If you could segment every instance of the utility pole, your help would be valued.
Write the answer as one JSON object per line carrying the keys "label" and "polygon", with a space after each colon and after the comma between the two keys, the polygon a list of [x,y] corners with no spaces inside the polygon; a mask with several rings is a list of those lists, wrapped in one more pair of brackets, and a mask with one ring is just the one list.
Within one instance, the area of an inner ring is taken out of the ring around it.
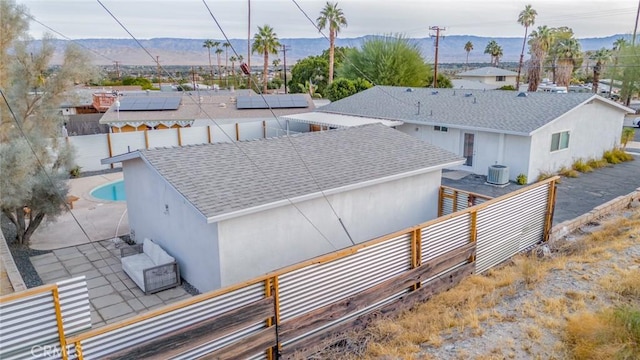
{"label": "utility pole", "polygon": [[288,48],[283,43],[281,46],[283,54],[284,78],[285,94],[287,94],[287,76],[286,57],[286,52]]}
{"label": "utility pole", "polygon": [[116,75],[118,80],[120,80],[121,77],[119,67],[119,61],[114,61],[116,68]]}
{"label": "utility pole", "polygon": [[[247,20],[248,25],[247,42],[248,46],[247,51],[247,64],[249,73],[248,76],[248,89],[251,90],[251,60],[250,62],[251,56],[251,8],[250,4],[251,0],[248,0],[248,22]],[[251,92],[248,93],[251,94]]]}
{"label": "utility pole", "polygon": [[632,42],[632,46],[635,46],[636,37],[640,15],[640,2],[639,0],[638,7],[635,21],[635,25],[633,33]]}
{"label": "utility pole", "polygon": [[157,78],[159,83],[159,87],[161,87],[161,81],[160,77],[161,73],[160,69],[159,56],[156,56],[157,70]]}
{"label": "utility pole", "polygon": [[[430,29],[429,30],[436,31],[435,39],[435,55],[434,74],[433,87],[437,89],[437,79],[438,71],[437,73],[438,65],[438,53],[439,45],[440,31],[444,31],[447,29],[445,28],[441,28],[438,26],[432,26],[428,28]],[[432,34],[431,37],[435,37]]]}

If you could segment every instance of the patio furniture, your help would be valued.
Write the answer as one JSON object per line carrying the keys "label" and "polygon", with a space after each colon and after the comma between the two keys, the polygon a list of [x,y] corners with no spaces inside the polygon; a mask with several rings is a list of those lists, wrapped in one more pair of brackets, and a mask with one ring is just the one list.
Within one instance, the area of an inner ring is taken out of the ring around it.
{"label": "patio furniture", "polygon": [[128,247],[121,248],[121,262],[123,270],[145,294],[149,294],[175,287],[180,285],[180,274],[178,265],[173,257],[168,254],[158,245],[149,239],[145,238],[143,244],[138,244]]}

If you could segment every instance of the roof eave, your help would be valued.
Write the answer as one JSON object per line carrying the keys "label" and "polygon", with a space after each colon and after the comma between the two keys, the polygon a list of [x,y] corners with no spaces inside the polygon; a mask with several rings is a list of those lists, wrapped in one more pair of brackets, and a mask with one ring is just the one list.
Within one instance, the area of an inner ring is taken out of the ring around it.
{"label": "roof eave", "polygon": [[140,151],[136,150],[136,151],[131,152],[118,155],[103,159],[101,159],[101,164],[103,165],[107,165],[122,162],[133,159],[142,157]]}
{"label": "roof eave", "polygon": [[207,218],[207,223],[214,223],[238,217],[252,214],[279,207],[302,202],[325,196],[336,194],[365,187],[413,176],[419,175],[430,172],[444,169],[448,167],[462,165],[465,160],[461,159],[454,161],[448,162],[437,165],[403,173],[388,176],[376,179],[317,192],[293,198],[280,200],[266,204],[231,212],[213,216]]}

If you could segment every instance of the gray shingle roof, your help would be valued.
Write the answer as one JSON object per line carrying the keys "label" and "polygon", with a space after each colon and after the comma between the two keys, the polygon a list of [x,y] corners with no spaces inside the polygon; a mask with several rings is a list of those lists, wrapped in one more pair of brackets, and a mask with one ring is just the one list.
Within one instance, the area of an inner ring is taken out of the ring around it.
{"label": "gray shingle roof", "polygon": [[424,88],[412,88],[410,92],[404,87],[377,86],[324,106],[318,111],[403,121],[417,124],[436,125],[488,131],[527,135],[596,95],[588,93],[579,93],[559,94],[538,92],[528,93],[526,97],[517,97],[518,92],[491,90],[437,89]]}
{"label": "gray shingle roof", "polygon": [[[355,127],[321,132],[298,134],[294,136],[244,142],[196,145],[177,148],[163,148],[139,151],[141,155],[174,187],[206,217],[209,218],[297,197],[319,193],[319,189],[329,191],[344,187],[434,167],[441,167],[459,163],[463,160],[452,153],[380,124]],[[315,179],[310,176],[309,170]]]}
{"label": "gray shingle roof", "polygon": [[467,71],[457,74],[458,76],[467,77],[476,77],[497,76],[517,76],[518,73],[504,69],[493,67],[483,67]]}

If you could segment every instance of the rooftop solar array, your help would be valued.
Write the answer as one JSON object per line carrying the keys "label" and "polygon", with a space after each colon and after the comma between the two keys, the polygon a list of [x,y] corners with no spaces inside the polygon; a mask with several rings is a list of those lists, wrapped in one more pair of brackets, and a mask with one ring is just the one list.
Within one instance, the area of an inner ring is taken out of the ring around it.
{"label": "rooftop solar array", "polygon": [[257,95],[259,96],[238,96],[236,100],[236,105],[237,109],[261,109],[274,108],[272,109],[281,108],[306,108],[309,106],[306,98],[304,95],[264,95],[264,97]]}
{"label": "rooftop solar array", "polygon": [[173,110],[177,110],[180,104],[181,98],[179,97],[151,97],[143,96],[137,97],[123,97],[119,100],[120,102],[119,111],[154,111]]}

